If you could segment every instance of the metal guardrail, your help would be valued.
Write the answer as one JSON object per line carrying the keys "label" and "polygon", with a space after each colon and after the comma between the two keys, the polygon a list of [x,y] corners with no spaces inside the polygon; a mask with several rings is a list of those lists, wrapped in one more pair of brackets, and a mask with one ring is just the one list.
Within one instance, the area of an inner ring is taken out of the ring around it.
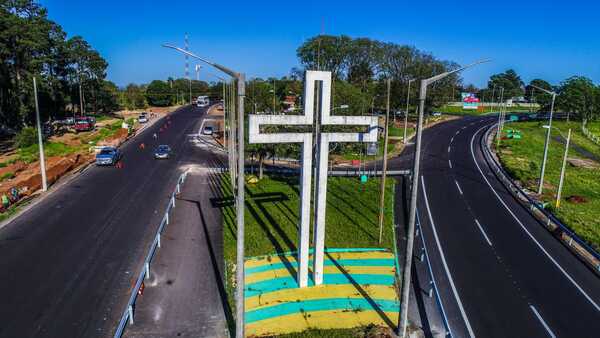
{"label": "metal guardrail", "polygon": [[420,218],[417,211],[416,216],[416,236],[421,238],[421,242],[422,246],[421,255],[419,255],[419,260],[427,264],[428,275],[430,282],[430,288],[427,295],[431,298],[435,296],[436,303],[442,319],[446,332],[445,337],[453,337],[450,328],[448,319],[440,297],[439,291],[433,273],[432,269],[431,264],[422,232]]}
{"label": "metal guardrail", "polygon": [[[350,169],[337,169],[328,171],[328,176],[349,177],[354,177],[363,175],[370,176],[382,176],[383,171],[381,170]],[[262,172],[267,173],[286,175],[296,175],[300,173],[300,169],[292,168],[264,168]],[[409,170],[386,170],[386,176],[402,176],[411,174]],[[246,173],[255,174],[258,172],[255,168],[245,168]],[[222,169],[222,170],[226,171],[226,168]]]}
{"label": "metal guardrail", "polygon": [[134,309],[135,303],[144,279],[150,278],[150,265],[157,249],[161,247],[161,235],[164,229],[169,223],[169,213],[175,206],[175,197],[181,190],[181,186],[185,181],[189,171],[185,171],[178,179],[177,184],[171,195],[170,199],[153,241],[151,245],[144,261],[144,265],[139,274],[130,296],[125,310],[122,315],[114,335],[114,338],[120,338],[124,332],[127,322],[131,325],[134,323]]}
{"label": "metal guardrail", "polygon": [[552,214],[543,208],[540,203],[534,200],[521,189],[510,177],[501,166],[493,154],[490,148],[490,132],[496,130],[495,123],[485,132],[481,141],[484,157],[499,179],[517,200],[529,210],[533,216],[549,230],[573,252],[577,255],[585,262],[593,268],[597,275],[600,275],[600,254],[565,225]]}

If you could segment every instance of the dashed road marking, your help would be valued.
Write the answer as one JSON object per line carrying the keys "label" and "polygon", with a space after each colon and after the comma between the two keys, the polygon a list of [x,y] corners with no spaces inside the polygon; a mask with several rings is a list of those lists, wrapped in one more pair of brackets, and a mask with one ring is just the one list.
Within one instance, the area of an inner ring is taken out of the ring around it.
{"label": "dashed road marking", "polygon": [[555,338],[556,338],[556,336],[549,327],[543,319],[539,313],[533,305],[529,305],[530,308],[537,318],[542,324],[550,337]]}
{"label": "dashed road marking", "polygon": [[475,222],[479,228],[484,237],[490,246],[492,246],[492,244],[486,233],[481,225],[477,219],[475,219]]}
{"label": "dashed road marking", "polygon": [[457,181],[456,179],[455,182],[455,183],[461,195],[463,195],[463,192],[458,182]]}

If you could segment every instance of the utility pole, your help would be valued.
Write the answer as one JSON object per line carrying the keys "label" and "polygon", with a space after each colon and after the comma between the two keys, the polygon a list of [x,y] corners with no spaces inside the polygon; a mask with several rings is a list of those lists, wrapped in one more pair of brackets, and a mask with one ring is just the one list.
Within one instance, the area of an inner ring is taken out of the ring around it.
{"label": "utility pole", "polygon": [[83,102],[84,101],[83,96],[82,85],[81,80],[81,76],[82,75],[78,74],[79,90],[80,108],[80,116],[83,117],[85,113]]}
{"label": "utility pole", "polygon": [[[497,147],[499,147],[500,143],[501,135],[502,131],[501,130],[502,108],[502,106],[500,106],[500,110],[498,113],[498,121],[496,138],[497,142]],[[504,89],[504,87],[501,87],[501,95],[499,103],[502,103],[503,99]]]}
{"label": "utility pole", "polygon": [[544,89],[537,86],[531,85],[531,86],[544,92],[548,94],[552,95],[551,107],[549,119],[549,123],[545,141],[543,159],[541,168],[540,179],[538,189],[538,194],[541,195],[543,190],[543,184],[547,159],[549,143],[550,143],[551,130],[552,126],[553,114],[555,99],[557,94],[555,92]]}
{"label": "utility pole", "polygon": [[419,99],[419,109],[414,157],[414,164],[412,176],[412,185],[409,212],[409,220],[407,232],[407,240],[405,258],[405,262],[402,282],[400,314],[399,333],[399,337],[406,337],[406,333],[408,321],[408,307],[410,291],[411,272],[413,256],[414,239],[416,218],[416,208],[418,193],[420,173],[421,143],[427,86],[452,74],[488,61],[489,60],[482,60],[452,71],[443,73],[430,78],[421,80]]}
{"label": "utility pole", "polygon": [[273,114],[275,114],[276,106],[276,91],[275,93],[276,89],[275,78],[273,80]]}
{"label": "utility pole", "polygon": [[387,79],[387,93],[386,114],[384,127],[385,129],[384,141],[383,160],[382,176],[381,180],[380,197],[379,229],[379,245],[382,242],[383,228],[385,200],[385,186],[387,166],[387,152],[389,129],[390,99],[391,84],[391,80]]}
{"label": "utility pole", "polygon": [[35,100],[36,118],[38,137],[39,151],[40,161],[40,165],[42,180],[42,191],[47,191],[47,181],[45,163],[44,149],[42,135],[39,107],[38,98],[36,78],[33,76],[34,98]]}
{"label": "utility pole", "polygon": [[495,97],[495,93],[496,85],[493,85],[493,88],[491,102],[490,107],[490,111],[491,113],[493,109],[493,105]]}
{"label": "utility pole", "polygon": [[411,82],[415,81],[415,79],[411,79],[408,81],[407,98],[406,107],[404,123],[404,133],[403,142],[406,146],[407,142],[407,125],[409,110],[410,89],[410,86]]}
{"label": "utility pole", "polygon": [[557,196],[556,203],[556,208],[559,208],[560,206],[562,190],[564,181],[566,166],[567,159],[571,136],[571,129],[569,129],[565,147],[565,149],[561,171]]}

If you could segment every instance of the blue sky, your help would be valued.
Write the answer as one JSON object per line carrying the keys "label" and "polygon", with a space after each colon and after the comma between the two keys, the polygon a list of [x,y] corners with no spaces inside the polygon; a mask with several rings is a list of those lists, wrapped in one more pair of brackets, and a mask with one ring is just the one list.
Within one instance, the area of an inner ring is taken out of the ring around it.
{"label": "blue sky", "polygon": [[[291,68],[298,65],[295,50],[307,38],[320,33],[323,20],[326,34],[343,34],[411,45],[434,54],[438,58],[451,60],[464,64],[480,58],[492,58],[493,62],[463,73],[464,82],[484,86],[489,76],[513,67],[526,82],[539,76],[555,84],[572,75],[585,75],[600,84],[600,2],[575,0],[567,1],[510,0],[498,1],[371,1],[203,1],[181,0],[118,1],[42,0],[41,4],[48,8],[50,18],[60,24],[69,35],[81,35],[109,61],[108,78],[119,85],[184,76],[184,57],[159,46],[166,42],[183,45],[185,31],[190,34],[190,49],[198,54],[234,69],[246,72],[248,77],[282,76],[288,74]],[[205,66],[200,78],[215,81]]]}

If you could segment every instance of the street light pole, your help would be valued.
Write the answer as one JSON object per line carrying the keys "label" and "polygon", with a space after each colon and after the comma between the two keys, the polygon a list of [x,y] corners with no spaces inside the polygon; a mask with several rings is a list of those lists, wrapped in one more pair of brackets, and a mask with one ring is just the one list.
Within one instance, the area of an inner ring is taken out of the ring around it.
{"label": "street light pole", "polygon": [[33,76],[34,99],[35,103],[36,115],[36,120],[38,136],[39,151],[40,161],[40,165],[42,180],[42,191],[47,191],[47,181],[45,163],[44,149],[42,135],[40,116],[39,109],[38,97],[37,88],[36,78]]}
{"label": "street light pole", "polygon": [[408,317],[408,306],[410,291],[411,272],[413,256],[414,237],[416,217],[416,208],[418,193],[418,183],[420,176],[421,141],[422,137],[423,121],[426,97],[427,86],[454,73],[456,73],[479,64],[490,61],[486,59],[468,65],[459,69],[452,71],[446,72],[430,78],[421,80],[419,100],[419,112],[417,125],[415,151],[414,154],[414,164],[412,178],[412,185],[407,234],[407,239],[404,270],[402,282],[399,335],[405,338],[407,329]]}
{"label": "street light pole", "polygon": [[571,136],[571,129],[569,129],[565,147],[565,149],[561,171],[559,183],[559,186],[557,194],[556,204],[556,208],[559,208],[560,206],[562,190],[564,181],[566,166],[567,159]]}
{"label": "street light pole", "polygon": [[410,90],[410,86],[411,82],[415,81],[417,79],[409,79],[408,83],[407,96],[406,108],[404,122],[404,132],[403,143],[406,144],[407,144],[407,125],[409,109]]}
{"label": "street light pole", "polygon": [[382,242],[383,230],[384,213],[385,201],[384,199],[385,195],[385,186],[387,167],[387,152],[389,129],[390,100],[391,84],[391,80],[387,78],[387,93],[386,114],[384,127],[385,127],[384,141],[383,160],[382,176],[381,180],[380,195],[379,225],[379,245]]}
{"label": "street light pole", "polygon": [[555,99],[557,94],[555,92],[544,89],[534,85],[531,86],[544,92],[548,94],[552,95],[551,107],[549,119],[549,123],[545,141],[543,159],[541,168],[540,179],[538,189],[538,194],[541,195],[543,190],[543,184],[547,159],[548,151],[550,140],[552,126],[553,114]]}
{"label": "street light pole", "polygon": [[237,80],[238,124],[238,149],[237,158],[238,162],[237,169],[237,185],[236,214],[237,218],[236,279],[236,292],[235,296],[236,304],[236,338],[245,338],[244,319],[245,315],[244,296],[245,281],[244,278],[244,244],[245,226],[244,222],[245,200],[244,186],[245,188],[244,167],[244,107],[245,85],[245,74],[236,72],[216,63],[209,61],[181,48],[175,46],[163,44],[163,47],[174,49],[180,52],[195,58],[229,75]]}

